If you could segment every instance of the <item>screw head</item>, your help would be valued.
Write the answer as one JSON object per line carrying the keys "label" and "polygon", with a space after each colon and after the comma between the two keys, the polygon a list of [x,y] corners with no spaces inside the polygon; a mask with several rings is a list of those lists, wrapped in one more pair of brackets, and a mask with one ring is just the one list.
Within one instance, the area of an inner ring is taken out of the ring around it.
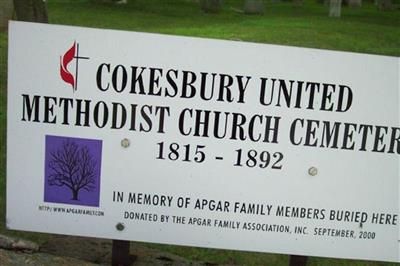
{"label": "screw head", "polygon": [[318,173],[318,169],[315,167],[310,167],[308,170],[308,174],[311,176],[316,176]]}
{"label": "screw head", "polygon": [[125,227],[123,223],[117,223],[116,225],[116,229],[119,231],[123,231]]}
{"label": "screw head", "polygon": [[129,139],[125,138],[121,140],[121,146],[124,148],[128,148],[130,145],[130,143]]}

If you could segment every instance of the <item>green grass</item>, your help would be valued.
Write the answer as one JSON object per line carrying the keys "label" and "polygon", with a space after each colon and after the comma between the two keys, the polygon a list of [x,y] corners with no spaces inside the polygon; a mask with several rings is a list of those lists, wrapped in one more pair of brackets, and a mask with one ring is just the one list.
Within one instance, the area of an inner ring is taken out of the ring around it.
{"label": "green grass", "polygon": [[[273,3],[266,3],[266,13],[262,16],[249,16],[233,11],[231,7],[240,8],[240,1],[231,1],[225,0],[224,10],[219,15],[207,14],[202,12],[197,5],[189,1],[155,0],[137,0],[127,6],[119,6],[99,1],[73,1],[49,1],[48,5],[51,23],[139,31],[235,40],[318,48],[366,53],[400,56],[400,19],[399,10],[380,12],[370,3],[365,3],[362,8],[352,8],[343,7],[341,19],[328,18],[328,7],[310,2],[306,2],[302,7],[294,6],[289,2]],[[73,15],[66,17],[66,11]]]}
{"label": "green grass", "polygon": [[[224,10],[217,15],[203,13],[194,2],[186,0],[131,0],[129,5],[121,6],[94,0],[47,0],[50,22],[54,24],[58,24],[148,32],[222,39],[226,39],[317,48],[396,56],[400,56],[400,9],[380,13],[371,2],[364,2],[362,8],[352,8],[343,7],[341,19],[328,18],[328,7],[307,0],[303,6],[295,7],[289,2],[271,3],[267,1],[265,15],[247,16],[232,9],[241,7],[241,1],[225,0]],[[288,256],[282,255],[195,248],[153,244],[149,246],[178,254],[184,257],[211,263],[250,265],[288,265]],[[6,33],[0,33],[0,217],[5,217],[5,180],[6,136],[6,69],[7,37]],[[310,258],[308,265],[393,265],[386,263],[315,258]],[[0,232],[24,237],[39,242],[45,241],[50,235],[7,231],[4,219],[0,219]]]}

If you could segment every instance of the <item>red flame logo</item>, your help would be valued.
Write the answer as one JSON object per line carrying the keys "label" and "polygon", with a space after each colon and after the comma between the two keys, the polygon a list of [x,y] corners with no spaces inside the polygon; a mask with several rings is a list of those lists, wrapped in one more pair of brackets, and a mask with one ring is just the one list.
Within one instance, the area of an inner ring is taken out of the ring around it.
{"label": "red flame logo", "polygon": [[75,41],[73,45],[60,59],[60,73],[62,80],[71,85],[73,90],[76,90],[75,82],[75,78],[74,77],[67,68],[70,62],[74,59],[76,51],[76,43]]}

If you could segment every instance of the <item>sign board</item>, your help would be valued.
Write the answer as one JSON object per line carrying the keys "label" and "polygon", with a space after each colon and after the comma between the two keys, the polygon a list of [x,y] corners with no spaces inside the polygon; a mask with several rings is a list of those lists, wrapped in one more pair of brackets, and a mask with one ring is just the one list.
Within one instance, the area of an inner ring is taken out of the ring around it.
{"label": "sign board", "polygon": [[388,261],[399,261],[399,167],[400,139],[399,116],[399,58],[270,45],[85,28],[12,22],[9,34],[7,176],[7,225],[10,229],[215,248]]}

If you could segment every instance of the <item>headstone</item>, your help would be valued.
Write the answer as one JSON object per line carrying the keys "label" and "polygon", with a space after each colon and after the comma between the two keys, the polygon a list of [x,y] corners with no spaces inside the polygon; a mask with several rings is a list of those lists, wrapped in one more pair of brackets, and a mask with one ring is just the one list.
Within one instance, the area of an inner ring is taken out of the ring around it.
{"label": "headstone", "polygon": [[348,6],[351,7],[361,7],[362,3],[362,0],[348,0]]}
{"label": "headstone", "polygon": [[390,0],[379,0],[377,1],[378,7],[378,9],[381,10],[391,10],[393,7],[392,1]]}
{"label": "headstone", "polygon": [[260,14],[264,13],[264,4],[262,0],[246,0],[244,6],[244,12],[247,14]]}
{"label": "headstone", "polygon": [[341,6],[342,0],[330,0],[330,4],[329,15],[331,17],[335,17],[339,18],[341,15]]}
{"label": "headstone", "polygon": [[222,6],[222,1],[220,0],[200,0],[200,5],[203,11],[204,10],[206,12],[213,13],[217,13],[221,10]]}
{"label": "headstone", "polygon": [[301,0],[294,0],[292,1],[293,5],[298,6],[304,5],[303,4],[303,2],[305,1]]}

